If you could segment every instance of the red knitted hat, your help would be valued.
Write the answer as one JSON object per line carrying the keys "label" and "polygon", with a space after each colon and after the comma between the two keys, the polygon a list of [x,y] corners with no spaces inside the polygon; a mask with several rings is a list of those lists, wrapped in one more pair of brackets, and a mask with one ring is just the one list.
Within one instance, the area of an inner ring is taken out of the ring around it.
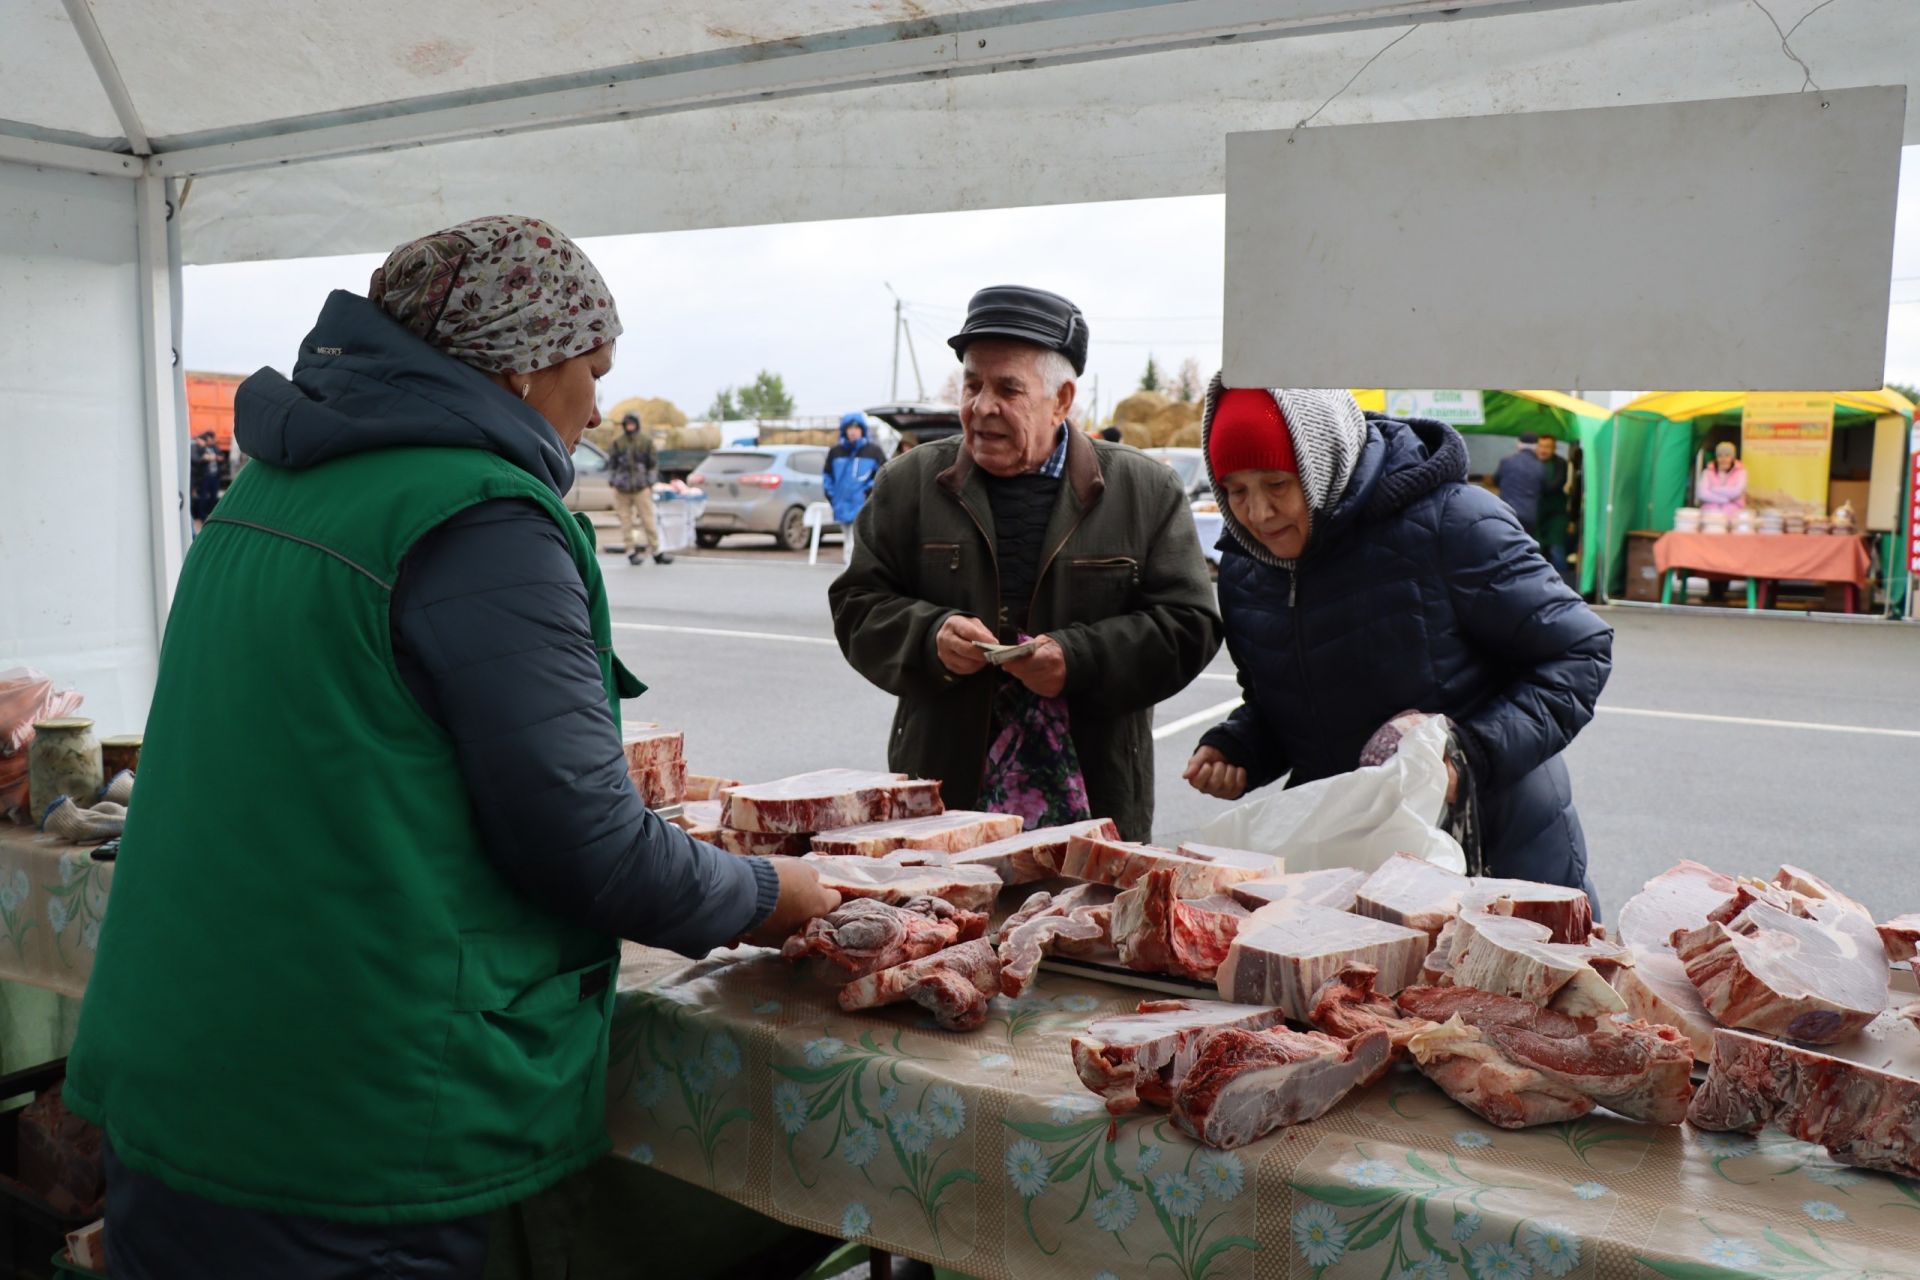
{"label": "red knitted hat", "polygon": [[1235,472],[1247,470],[1299,471],[1289,428],[1273,395],[1262,389],[1231,389],[1223,392],[1216,406],[1207,442],[1208,460],[1214,476],[1222,480]]}

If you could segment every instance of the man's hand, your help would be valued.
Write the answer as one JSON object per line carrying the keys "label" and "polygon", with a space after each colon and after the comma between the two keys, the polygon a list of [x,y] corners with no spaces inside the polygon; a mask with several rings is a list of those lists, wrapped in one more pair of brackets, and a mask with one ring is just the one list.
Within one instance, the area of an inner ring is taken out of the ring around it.
{"label": "man's hand", "polygon": [[780,882],[779,894],[773,911],[745,940],[758,946],[777,946],[811,920],[835,910],[841,904],[841,894],[820,885],[815,869],[798,858],[777,856],[769,859],[775,868]]}
{"label": "man's hand", "polygon": [[998,642],[997,637],[979,619],[956,613],[945,620],[936,636],[936,648],[942,664],[955,676],[969,676],[977,673],[988,665],[982,653],[973,642],[993,644]]}
{"label": "man's hand", "polygon": [[1057,697],[1064,691],[1067,675],[1067,666],[1064,651],[1058,643],[1049,636],[1038,637],[1039,647],[1032,653],[1020,659],[1005,663],[1002,668],[1017,679],[1036,695],[1045,698]]}
{"label": "man's hand", "polygon": [[1245,769],[1232,763],[1216,748],[1204,745],[1194,753],[1182,775],[1194,789],[1211,796],[1228,801],[1238,800],[1247,790],[1247,774]]}

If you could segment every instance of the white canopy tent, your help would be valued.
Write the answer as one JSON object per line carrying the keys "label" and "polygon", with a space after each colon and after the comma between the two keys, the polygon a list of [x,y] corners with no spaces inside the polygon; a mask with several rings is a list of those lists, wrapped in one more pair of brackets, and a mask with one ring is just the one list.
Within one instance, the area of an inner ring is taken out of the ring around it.
{"label": "white canopy tent", "polygon": [[[1220,192],[1227,132],[1317,123],[1404,120],[1910,83],[1920,47],[1920,5],[1911,0],[914,0],[580,4],[533,0],[411,4],[348,0],[321,7],[225,0],[0,0],[0,296],[12,340],[0,352],[0,666],[29,661],[85,688],[104,727],[142,722],[173,582],[184,550],[184,404],[176,365],[180,264],[383,250],[433,227],[504,208],[541,214],[576,236]],[[1920,94],[1910,94],[1905,140],[1920,143]]]}

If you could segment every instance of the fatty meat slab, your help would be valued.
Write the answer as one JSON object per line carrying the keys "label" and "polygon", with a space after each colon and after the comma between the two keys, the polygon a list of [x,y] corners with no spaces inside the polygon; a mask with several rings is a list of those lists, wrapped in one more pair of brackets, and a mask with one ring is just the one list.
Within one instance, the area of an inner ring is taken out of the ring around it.
{"label": "fatty meat slab", "polygon": [[1043,957],[1050,954],[1084,955],[1104,950],[1111,945],[1112,890],[1106,886],[1083,884],[1068,888],[1057,894],[1038,890],[996,930],[992,938],[1001,962],[1001,993],[1016,998],[1026,993],[1032,984]]}
{"label": "fatty meat slab", "polygon": [[1669,946],[1647,951],[1631,946],[1633,963],[1615,970],[1609,981],[1631,1015],[1648,1022],[1673,1027],[1688,1040],[1697,1062],[1707,1062],[1711,1057],[1714,1034],[1719,1026],[1689,978],[1685,966]]}
{"label": "fatty meat slab", "polygon": [[1209,1033],[1226,1027],[1257,1030],[1281,1025],[1285,1011],[1272,1007],[1174,999],[1142,1001],[1134,1013],[1099,1019],[1070,1042],[1075,1070],[1086,1087],[1104,1098],[1110,1115],[1128,1114],[1144,1103],[1167,1108],[1193,1061],[1198,1042]]}
{"label": "fatty meat slab", "polygon": [[806,962],[819,979],[837,985],[944,950],[966,935],[978,938],[987,925],[984,914],[958,912],[944,901],[919,897],[899,907],[871,899],[852,899],[826,915],[809,921],[803,930],[787,939],[780,954],[790,965]]}
{"label": "fatty meat slab", "polygon": [[1736,880],[1696,861],[1684,860],[1645,882],[1642,890],[1622,906],[1615,926],[1619,941],[1629,949],[1633,963],[1612,973],[1610,981],[1630,1012],[1638,1018],[1675,1027],[1686,1035],[1699,1062],[1710,1059],[1716,1023],[1670,943],[1674,934],[1704,927],[1710,916],[1735,898]]}
{"label": "fatty meat slab", "polygon": [[1601,1015],[1625,1011],[1625,1003],[1601,973],[1632,961],[1627,950],[1601,940],[1579,945],[1552,943],[1549,927],[1531,920],[1468,910],[1457,917],[1449,959],[1452,985],[1516,997],[1574,1014]]}
{"label": "fatty meat slab", "polygon": [[1068,878],[1127,889],[1140,882],[1154,867],[1170,867],[1180,873],[1178,891],[1184,896],[1197,897],[1223,891],[1236,882],[1274,875],[1284,866],[1271,856],[1241,851],[1192,846],[1186,848],[1201,851],[1199,855],[1094,836],[1075,836],[1070,840],[1058,873]]}
{"label": "fatty meat slab", "polygon": [[1705,1131],[1755,1133],[1772,1126],[1799,1140],[1819,1144],[1839,1162],[1920,1178],[1920,1030],[1893,1010],[1881,1015],[1851,1042],[1823,1049],[1789,1043],[1735,1029],[1718,1030],[1708,1076],[1696,1094],[1687,1118],[1692,1126]]}
{"label": "fatty meat slab", "polygon": [[824,830],[813,836],[812,847],[817,852],[828,855],[878,857],[900,850],[955,853],[1019,833],[1024,821],[1017,816],[970,811],[950,811],[926,817],[890,820],[834,830]]}
{"label": "fatty meat slab", "polygon": [[1357,892],[1367,879],[1366,873],[1347,868],[1326,868],[1305,872],[1280,874],[1242,881],[1230,886],[1229,891],[1236,900],[1253,910],[1282,903],[1313,906],[1339,911],[1351,911],[1355,905]]}
{"label": "fatty meat slab", "polygon": [[1794,905],[1804,916],[1758,899],[1751,900],[1728,922],[1711,921],[1700,929],[1674,935],[1675,949],[1704,1004],[1720,1024],[1814,1044],[1832,1044],[1852,1037],[1886,1008],[1888,972],[1884,945],[1870,918],[1839,902],[1801,898]]}
{"label": "fatty meat slab", "polygon": [[997,876],[984,867],[948,865],[944,858],[906,864],[888,858],[844,857],[811,852],[802,859],[814,867],[823,887],[834,889],[845,899],[874,899],[898,905],[916,897],[935,897],[967,911],[991,912],[1002,886]]}
{"label": "fatty meat slab", "polygon": [[1375,967],[1379,989],[1390,996],[1416,980],[1427,949],[1427,936],[1420,931],[1324,908],[1282,905],[1262,909],[1242,923],[1217,974],[1216,985],[1223,1000],[1282,1006],[1290,1018],[1305,1021],[1313,996],[1325,982],[1356,962]]}
{"label": "fatty meat slab", "polygon": [[711,844],[717,843],[720,821],[721,804],[718,800],[708,801],[688,801],[683,804],[679,815],[670,820],[694,838]]}
{"label": "fatty meat slab", "polygon": [[859,978],[842,988],[837,999],[842,1010],[851,1012],[911,1001],[930,1011],[937,1026],[950,1031],[970,1031],[986,1023],[989,1001],[1000,992],[999,962],[992,944],[984,937]]}
{"label": "fatty meat slab", "polygon": [[1509,1058],[1477,1029],[1456,1017],[1416,1034],[1408,1043],[1409,1052],[1424,1074],[1456,1102],[1500,1128],[1517,1129],[1575,1119],[1590,1113],[1596,1104],[1588,1095]]}
{"label": "fatty meat slab", "polygon": [[937,781],[907,779],[903,774],[843,769],[826,769],[769,782],[730,788],[724,797],[724,825],[737,831],[776,834],[803,834],[892,820],[922,817],[944,812]]}
{"label": "fatty meat slab", "polygon": [[1317,1032],[1297,1032],[1281,1028],[1254,1031],[1230,1028],[1210,1032],[1196,1044],[1194,1061],[1173,1097],[1172,1116],[1178,1128],[1207,1145],[1225,1150],[1243,1146],[1277,1129],[1318,1119],[1366,1080],[1377,1079],[1389,1063],[1391,1046],[1387,1033],[1375,1029],[1345,1042]]}
{"label": "fatty meat slab", "polygon": [[1241,923],[1252,914],[1225,893],[1184,900],[1176,892],[1179,872],[1167,866],[1151,870],[1143,882],[1120,894],[1111,911],[1111,940],[1123,965],[1138,971],[1212,980],[1223,962]]}
{"label": "fatty meat slab", "polygon": [[1057,875],[1071,839],[1078,836],[1119,840],[1119,831],[1112,819],[1094,819],[1088,821],[1019,833],[953,854],[954,865],[981,865],[993,871],[1005,884],[1014,885],[1036,882]]}
{"label": "fatty meat slab", "polygon": [[744,856],[803,856],[811,850],[811,836],[804,834],[780,834],[742,831],[723,826],[719,829],[713,842],[728,853]]}
{"label": "fatty meat slab", "polygon": [[1464,912],[1477,910],[1526,920],[1547,926],[1553,943],[1576,945],[1586,943],[1593,935],[1592,906],[1585,893],[1580,889],[1534,882],[1488,877],[1474,877],[1472,889],[1463,896],[1460,910]]}
{"label": "fatty meat slab", "polygon": [[1432,946],[1447,923],[1459,913],[1463,898],[1473,889],[1473,882],[1467,877],[1413,855],[1397,852],[1372,873],[1357,891],[1351,910],[1358,914],[1426,932]]}
{"label": "fatty meat slab", "polygon": [[[717,776],[691,773],[686,776],[685,801],[710,801],[718,803],[726,790],[743,785],[739,780],[722,778]],[[719,825],[716,817],[715,826]]]}

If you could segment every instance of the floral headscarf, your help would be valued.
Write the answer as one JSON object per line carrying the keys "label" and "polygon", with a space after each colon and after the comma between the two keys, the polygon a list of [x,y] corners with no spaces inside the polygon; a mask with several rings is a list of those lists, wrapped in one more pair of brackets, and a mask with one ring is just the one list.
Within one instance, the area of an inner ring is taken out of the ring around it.
{"label": "floral headscarf", "polygon": [[596,268],[572,241],[541,219],[519,216],[490,216],[471,220],[397,247],[371,277],[368,297],[407,329],[451,357],[487,372],[530,374],[614,341],[623,330],[612,297]]}

